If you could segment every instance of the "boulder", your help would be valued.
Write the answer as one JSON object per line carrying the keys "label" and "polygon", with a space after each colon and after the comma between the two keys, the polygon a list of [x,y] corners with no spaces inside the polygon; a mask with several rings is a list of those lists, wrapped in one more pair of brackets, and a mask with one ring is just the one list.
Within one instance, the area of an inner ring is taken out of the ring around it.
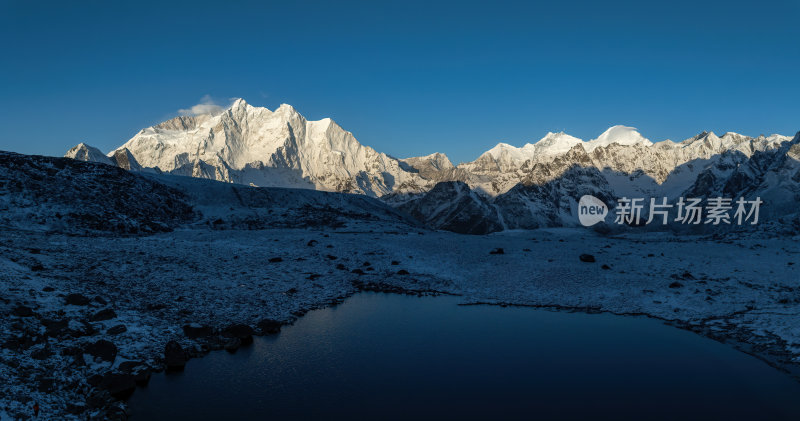
{"label": "boulder", "polygon": [[149,382],[151,375],[151,371],[148,369],[143,369],[134,374],[134,380],[137,385],[142,387],[146,386]]}
{"label": "boulder", "polygon": [[66,304],[69,305],[85,306],[90,303],[90,299],[82,294],[75,293],[67,294],[66,300]]}
{"label": "boulder", "polygon": [[225,342],[224,347],[225,350],[230,353],[235,353],[242,344],[242,341],[238,338],[233,337],[235,338],[230,338]]}
{"label": "boulder", "polygon": [[19,305],[13,311],[16,316],[23,317],[30,317],[34,315],[33,310],[29,307],[23,305]]}
{"label": "boulder", "polygon": [[131,373],[135,371],[140,367],[146,367],[145,364],[139,361],[126,361],[120,363],[118,367],[119,371],[125,373]]}
{"label": "boulder", "polygon": [[116,335],[124,333],[128,330],[127,329],[125,325],[117,325],[112,327],[107,330],[107,334],[112,335]]}
{"label": "boulder", "polygon": [[248,345],[253,342],[253,338],[254,330],[249,326],[242,324],[234,324],[227,327],[223,332],[226,337],[239,339],[241,345]]}
{"label": "boulder", "polygon": [[43,393],[52,393],[55,389],[55,378],[49,377],[39,378],[37,390]]}
{"label": "boulder", "polygon": [[101,321],[109,320],[118,317],[113,309],[107,308],[109,309],[104,309],[97,312],[91,316],[90,321],[94,322]]}
{"label": "boulder", "polygon": [[31,357],[35,360],[44,360],[48,358],[53,355],[53,353],[48,346],[46,346],[42,348],[35,351],[31,353]]}
{"label": "boulder", "polygon": [[164,357],[165,355],[165,362],[168,370],[182,370],[188,360],[188,356],[180,344],[173,340],[168,342],[165,346]]}
{"label": "boulder", "polygon": [[107,340],[102,339],[89,344],[84,347],[84,353],[91,355],[96,358],[100,358],[101,360],[106,361],[113,362],[118,352],[117,347],[111,342]]}
{"label": "boulder", "polygon": [[262,334],[276,334],[280,332],[282,326],[281,322],[271,319],[262,319],[257,325],[257,327]]}
{"label": "boulder", "polygon": [[206,337],[213,335],[213,328],[195,323],[190,323],[192,324],[184,325],[183,328],[184,334],[189,338],[195,339],[199,338]]}
{"label": "boulder", "polygon": [[118,399],[123,399],[131,395],[135,391],[136,383],[133,375],[126,373],[106,373],[100,382],[99,387],[105,390],[114,397]]}

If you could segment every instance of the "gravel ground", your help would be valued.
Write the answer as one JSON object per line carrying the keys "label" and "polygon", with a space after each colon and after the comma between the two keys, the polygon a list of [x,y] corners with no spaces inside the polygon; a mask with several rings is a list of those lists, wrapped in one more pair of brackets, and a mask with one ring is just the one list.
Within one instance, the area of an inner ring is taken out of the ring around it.
{"label": "gravel ground", "polygon": [[731,344],[797,376],[800,365],[800,247],[795,239],[713,239],[653,233],[608,238],[582,229],[555,229],[472,236],[426,231],[388,231],[377,223],[355,222],[344,228],[240,230],[185,229],[142,237],[76,236],[7,229],[0,230],[0,378],[0,419],[30,418],[37,412],[40,419],[125,418],[124,397],[155,370],[180,367],[185,358],[200,356],[212,349],[232,349],[247,343],[252,334],[270,334],[313,308],[329,305],[362,289],[409,293],[431,291],[461,295],[462,302],[553,307],[569,310],[647,315]]}

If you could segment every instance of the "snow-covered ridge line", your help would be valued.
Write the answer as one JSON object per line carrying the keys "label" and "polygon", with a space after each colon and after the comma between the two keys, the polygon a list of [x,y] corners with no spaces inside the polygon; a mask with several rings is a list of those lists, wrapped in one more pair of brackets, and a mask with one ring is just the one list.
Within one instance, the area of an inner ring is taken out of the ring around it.
{"label": "snow-covered ridge line", "polygon": [[[582,145],[588,152],[614,144],[626,146],[634,145],[651,146],[658,145],[687,147],[699,140],[714,143],[723,148],[731,148],[750,140],[770,145],[790,140],[790,136],[775,134],[754,138],[729,131],[720,137],[711,132],[705,132],[681,142],[666,140],[654,143],[640,134],[636,128],[620,125],[616,125],[609,128],[596,138],[585,141],[562,132],[556,133],[549,132],[538,141],[518,147],[505,143],[499,143],[479,156],[478,160],[486,156],[499,160],[506,159],[520,164],[529,159],[562,155],[577,144]],[[143,138],[152,139],[157,147],[169,149],[174,148],[190,153],[199,153],[189,148],[198,146],[207,147],[207,143],[198,145],[199,137],[205,136],[208,127],[228,123],[230,118],[245,117],[250,124],[254,123],[254,118],[270,119],[276,116],[285,116],[298,119],[305,123],[309,128],[324,132],[332,125],[352,138],[352,133],[343,129],[329,117],[314,121],[307,120],[288,104],[281,104],[274,112],[265,107],[254,107],[241,98],[234,101],[230,107],[223,112],[215,115],[180,116],[151,127],[145,128],[121,146],[106,155],[111,159],[115,152],[125,149],[138,150]],[[281,146],[280,139],[266,137],[274,127],[266,125],[248,133],[256,138],[243,144],[227,145],[219,151],[240,161],[250,163],[262,160]],[[143,155],[142,165],[170,172],[178,163],[162,151],[152,156]],[[82,143],[68,151],[66,156],[78,159],[103,161],[96,148],[91,148],[91,156],[82,151],[87,145]],[[445,154],[438,152],[427,156],[406,158],[406,160],[419,160],[435,156],[442,156],[450,163]],[[232,162],[232,168],[242,168],[242,162]],[[334,153],[351,152],[345,149],[330,151]],[[356,141],[357,146],[373,149],[360,144]],[[460,165],[474,164],[477,160]]]}
{"label": "snow-covered ridge line", "polygon": [[547,183],[571,166],[594,168],[604,173],[594,181],[610,185],[609,192],[618,193],[668,190],[670,195],[690,189],[700,174],[714,166],[725,153],[737,153],[748,159],[756,153],[777,149],[792,138],[780,135],[750,137],[730,132],[720,136],[706,131],[681,142],[666,140],[654,143],[640,134],[635,128],[619,125],[611,127],[594,139],[585,141],[562,132],[549,133],[537,142],[518,147],[501,143],[484,153],[474,161],[455,165],[442,152],[426,156],[398,159],[359,143],[353,135],[328,118],[315,121],[307,120],[290,105],[284,104],[273,111],[263,107],[255,107],[238,98],[228,109],[213,115],[181,116],[142,130],[107,156],[82,143],[66,153],[69,157],[115,165],[130,170],[172,174],[263,187],[288,187],[361,194],[381,198],[395,206],[429,191],[439,182],[462,182],[481,196],[493,198],[509,192],[517,186]]}
{"label": "snow-covered ridge line", "polygon": [[606,147],[613,144],[625,146],[638,145],[647,147],[659,145],[661,147],[686,147],[699,140],[703,141],[707,136],[721,148],[732,148],[742,143],[753,141],[759,144],[772,145],[789,140],[793,137],[776,134],[768,136],[751,137],[732,132],[727,132],[719,138],[714,132],[704,132],[680,142],[675,142],[668,139],[654,143],[640,134],[636,128],[620,125],[616,125],[609,128],[596,138],[586,141],[562,132],[557,133],[549,132],[537,142],[531,143],[518,147],[502,142],[485,152],[479,157],[489,156],[497,160],[507,159],[520,164],[527,160],[542,157],[551,157],[564,154],[575,145],[581,145],[588,153],[600,147]]}
{"label": "snow-covered ridge line", "polygon": [[416,221],[379,200],[363,196],[303,189],[259,188],[204,179],[127,171],[111,165],[60,158],[19,154],[0,151],[0,187],[0,219],[0,226],[15,229],[85,235],[138,235],[169,231],[179,227],[227,229],[261,229],[283,227],[343,227],[347,222],[358,221],[380,222],[388,226],[419,227]]}

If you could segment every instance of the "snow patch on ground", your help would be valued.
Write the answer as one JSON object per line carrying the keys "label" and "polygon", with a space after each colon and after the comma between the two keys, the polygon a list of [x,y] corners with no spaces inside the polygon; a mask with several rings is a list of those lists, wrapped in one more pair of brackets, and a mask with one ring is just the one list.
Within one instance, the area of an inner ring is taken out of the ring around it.
{"label": "snow patch on ground", "polygon": [[[800,266],[800,245],[791,239],[769,239],[677,237],[664,232],[606,238],[584,229],[547,229],[472,236],[443,232],[387,231],[381,223],[364,221],[336,229],[301,229],[231,230],[185,229],[143,237],[81,237],[6,229],[0,235],[0,301],[0,378],[0,414],[30,417],[37,403],[44,418],[84,418],[88,415],[106,416],[108,408],[96,402],[105,395],[89,383],[92,376],[119,369],[123,361],[137,361],[154,368],[163,367],[165,343],[174,339],[197,356],[206,351],[182,332],[183,325],[195,324],[220,329],[237,322],[255,326],[264,318],[290,322],[310,309],[335,303],[369,283],[418,291],[433,290],[461,295],[464,302],[558,307],[654,316],[718,339],[748,344],[750,351],[778,365],[800,361]],[[112,342],[118,351],[112,362],[95,359],[85,352],[86,347],[102,339]],[[67,336],[48,333],[46,321],[66,321]],[[66,305],[66,296],[77,292],[91,300],[85,305]],[[93,322],[92,318],[103,309],[113,309],[114,318]],[[596,263],[583,263],[577,256],[584,253],[594,255]],[[125,325],[126,331],[112,335],[111,328]],[[26,316],[19,306],[29,307],[33,313]],[[504,254],[489,252],[502,247]]]}

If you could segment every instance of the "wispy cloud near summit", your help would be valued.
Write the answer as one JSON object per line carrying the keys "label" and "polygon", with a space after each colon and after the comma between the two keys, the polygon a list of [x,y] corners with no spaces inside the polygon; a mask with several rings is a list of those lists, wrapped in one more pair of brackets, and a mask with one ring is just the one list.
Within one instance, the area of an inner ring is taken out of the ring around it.
{"label": "wispy cloud near summit", "polygon": [[223,107],[215,103],[215,102],[210,95],[204,95],[198,104],[194,105],[187,109],[179,109],[178,113],[183,116],[193,116],[207,114],[215,115],[220,113],[225,109]]}

